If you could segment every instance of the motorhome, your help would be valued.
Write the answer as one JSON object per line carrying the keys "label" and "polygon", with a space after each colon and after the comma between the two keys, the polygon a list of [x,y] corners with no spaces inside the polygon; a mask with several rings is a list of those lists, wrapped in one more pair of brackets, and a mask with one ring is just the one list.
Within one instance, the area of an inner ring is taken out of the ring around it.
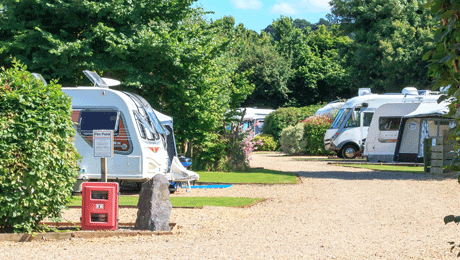
{"label": "motorhome", "polygon": [[[402,117],[416,110],[422,103],[387,103],[389,104],[384,104],[375,110],[373,118],[370,124],[368,134],[364,146],[363,157],[366,157],[369,162],[389,162],[393,161],[395,148],[400,126],[400,124]],[[434,105],[436,103],[428,103]]]}
{"label": "motorhome", "polygon": [[[184,168],[177,159],[177,155],[172,126],[172,118],[155,111],[145,99],[136,94],[110,89],[106,81],[97,74],[90,71],[83,71],[95,86],[85,87],[63,87],[61,91],[70,96],[73,110],[72,117],[76,130],[75,147],[83,158],[80,164],[80,179],[98,180],[101,176],[100,171],[101,167],[99,158],[93,157],[93,130],[103,129],[114,131],[114,157],[107,160],[107,178],[112,180],[136,182],[143,182],[158,174],[162,174],[171,182],[190,182],[199,178],[198,174]],[[159,120],[157,115],[161,116],[166,126]]]}
{"label": "motorhome", "polygon": [[333,151],[341,158],[353,158],[364,149],[364,142],[368,134],[369,127],[372,121],[375,110],[382,105],[388,103],[397,103],[395,102],[408,103],[436,102],[440,95],[436,92],[424,91],[424,95],[420,95],[417,89],[412,87],[408,87],[403,89],[402,93],[372,94],[369,88],[359,89],[359,96],[347,100],[337,114],[330,128],[326,132],[324,139],[325,150]]}
{"label": "motorhome", "polygon": [[455,120],[452,118],[446,117],[449,111],[448,105],[451,103],[448,101],[444,101],[438,104],[422,104],[414,111],[402,117],[401,124],[398,134],[393,160],[396,162],[407,162],[422,163],[424,159],[424,147],[423,143],[425,139],[430,138],[436,139],[439,138],[443,138],[446,131],[455,126]]}

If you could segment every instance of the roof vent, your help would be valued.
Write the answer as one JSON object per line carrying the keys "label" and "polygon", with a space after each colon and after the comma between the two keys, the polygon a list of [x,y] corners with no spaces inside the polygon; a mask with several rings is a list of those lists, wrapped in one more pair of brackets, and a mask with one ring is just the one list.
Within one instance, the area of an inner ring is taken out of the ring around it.
{"label": "roof vent", "polygon": [[358,96],[369,95],[367,94],[372,94],[371,91],[371,89],[369,88],[359,88],[358,92]]}
{"label": "roof vent", "polygon": [[409,95],[419,95],[418,90],[414,87],[407,87],[402,90],[402,94]]}

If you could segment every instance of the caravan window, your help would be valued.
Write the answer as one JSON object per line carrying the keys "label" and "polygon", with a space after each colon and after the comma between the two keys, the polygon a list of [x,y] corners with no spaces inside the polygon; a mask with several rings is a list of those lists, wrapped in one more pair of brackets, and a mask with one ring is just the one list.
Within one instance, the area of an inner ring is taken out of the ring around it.
{"label": "caravan window", "polygon": [[83,111],[80,113],[79,124],[79,128],[81,133],[85,135],[92,135],[93,130],[114,130],[114,135],[118,135],[118,128],[120,117],[119,111]]}
{"label": "caravan window", "polygon": [[134,111],[134,113],[136,116],[136,121],[137,121],[140,132],[143,139],[147,138],[149,140],[155,140],[159,138],[155,138],[156,136],[156,132],[150,125],[142,116],[138,111]]}
{"label": "caravan window", "polygon": [[395,131],[399,130],[401,119],[401,117],[380,117],[379,120],[379,130],[382,131]]}

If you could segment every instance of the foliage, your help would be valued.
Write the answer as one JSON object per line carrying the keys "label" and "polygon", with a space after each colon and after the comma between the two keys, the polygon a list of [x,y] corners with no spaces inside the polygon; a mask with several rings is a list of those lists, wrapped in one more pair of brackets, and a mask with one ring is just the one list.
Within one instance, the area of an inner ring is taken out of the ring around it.
{"label": "foliage", "polygon": [[273,137],[272,135],[266,134],[262,134],[254,137],[254,141],[259,141],[259,139],[262,143],[262,145],[258,146],[257,145],[257,150],[260,151],[275,151],[277,147],[277,143]]}
{"label": "foliage", "polygon": [[282,151],[288,155],[300,155],[305,153],[307,142],[305,139],[305,128],[303,123],[300,123],[294,126],[289,126],[283,129],[281,133],[280,143],[280,147]]}
{"label": "foliage", "polygon": [[206,152],[220,149],[221,144],[215,144],[224,114],[228,109],[241,103],[254,88],[247,79],[248,71],[237,71],[237,59],[233,51],[234,47],[233,35],[227,33],[233,25],[229,20],[210,23],[204,20],[204,11],[190,7],[193,0],[106,0],[96,1],[90,0],[55,2],[33,0],[29,1],[4,0],[8,8],[0,18],[0,62],[9,65],[12,57],[22,60],[31,70],[41,73],[45,78],[56,78],[62,84],[74,86],[83,83],[84,77],[81,72],[85,69],[98,71],[105,77],[115,78],[123,82],[125,90],[137,93],[145,97],[154,108],[173,117],[175,121],[175,137],[182,146],[194,147],[194,160],[199,156],[210,156]]}
{"label": "foliage", "polygon": [[31,74],[26,71],[26,67],[14,61],[11,69],[2,69],[0,76],[0,137],[0,206],[0,228],[17,232],[30,232],[38,229],[40,221],[47,217],[58,217],[62,209],[69,200],[77,172],[77,161],[80,157],[74,148],[72,138],[75,132],[71,118],[71,111],[70,99],[60,91],[61,86],[52,81],[47,87],[43,82],[33,78]]}
{"label": "foliage", "polygon": [[234,123],[230,123],[229,128],[221,137],[227,142],[226,153],[227,157],[219,167],[218,170],[231,171],[247,171],[249,168],[249,162],[251,159],[251,154],[257,147],[257,146],[262,144],[261,141],[253,141],[254,132],[252,128],[248,128],[244,131],[242,123],[245,112],[244,110],[243,114],[238,122]]}
{"label": "foliage", "polygon": [[349,63],[352,68],[353,83],[359,87],[373,87],[376,92],[400,91],[404,87],[409,85],[423,88],[430,85],[430,81],[427,75],[427,63],[421,59],[424,53],[433,46],[429,41],[433,36],[432,32],[436,21],[428,11],[422,8],[425,0],[404,1],[394,0],[360,1],[332,0],[330,3],[334,17],[346,34],[353,35],[354,42],[345,49],[351,55]]}
{"label": "foliage", "polygon": [[[448,97],[453,97],[452,102],[449,106],[450,110],[448,116],[454,117],[457,123],[450,137],[456,141],[455,149],[460,149],[460,87],[459,63],[460,57],[459,53],[460,39],[460,18],[459,11],[460,5],[457,1],[435,0],[429,0],[425,6],[428,9],[430,9],[432,14],[439,18],[439,23],[434,38],[435,44],[435,48],[426,53],[423,58],[430,62],[429,69],[429,74],[435,79],[435,88],[449,86],[448,93]],[[451,222],[460,223],[460,216],[449,215],[444,218],[445,224]],[[456,170],[460,169],[460,157],[457,156],[452,163],[451,168]],[[451,251],[455,248],[455,242],[450,242],[452,246]],[[460,184],[460,173],[457,180]]]}
{"label": "foliage", "polygon": [[269,134],[273,136],[276,142],[279,142],[281,135],[281,131],[288,126],[296,125],[299,121],[311,116],[313,116],[316,111],[324,105],[322,104],[317,104],[304,107],[298,108],[293,107],[281,108],[269,114],[265,119],[263,130],[264,134]]}
{"label": "foliage", "polygon": [[331,125],[333,120],[329,117],[325,116],[314,116],[306,119],[300,122],[305,123],[305,139],[307,144],[305,148],[305,153],[308,155],[324,155],[333,154],[332,152],[325,150],[324,143],[324,138],[327,129],[329,129]]}
{"label": "foliage", "polygon": [[273,108],[282,106],[288,102],[289,89],[286,87],[292,74],[291,64],[276,49],[269,36],[264,31],[259,35],[252,31],[248,31],[239,27],[239,36],[244,38],[243,43],[240,47],[239,55],[241,60],[238,66],[238,71],[246,71],[250,70],[254,73],[248,76],[248,80],[255,86],[254,92],[244,101],[243,106],[273,107]]}

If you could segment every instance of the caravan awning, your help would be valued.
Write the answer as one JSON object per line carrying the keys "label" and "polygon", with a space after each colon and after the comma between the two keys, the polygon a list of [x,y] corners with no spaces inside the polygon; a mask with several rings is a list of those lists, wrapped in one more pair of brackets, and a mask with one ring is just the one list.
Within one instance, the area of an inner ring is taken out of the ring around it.
{"label": "caravan awning", "polygon": [[440,103],[421,103],[419,107],[414,111],[404,116],[404,118],[429,117],[430,116],[443,116],[449,113],[449,109],[448,106],[451,102],[442,102]]}

